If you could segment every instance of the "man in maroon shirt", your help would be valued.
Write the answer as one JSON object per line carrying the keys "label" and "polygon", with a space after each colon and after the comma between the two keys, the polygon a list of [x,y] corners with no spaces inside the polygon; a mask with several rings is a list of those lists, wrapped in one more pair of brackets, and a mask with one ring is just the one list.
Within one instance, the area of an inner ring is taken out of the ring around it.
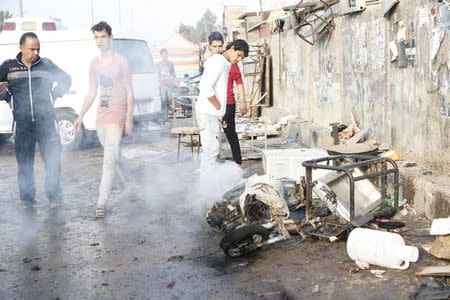
{"label": "man in maroon shirt", "polygon": [[[243,82],[240,70],[237,64],[232,64],[230,68],[227,92],[227,105],[225,114],[222,120],[222,124],[226,136],[231,148],[233,160],[240,165],[242,161],[240,146],[238,137],[236,131],[235,121],[236,109],[236,102],[233,91],[233,85],[236,84],[239,96],[240,103],[239,107],[240,115],[245,115],[247,111]],[[222,53],[223,47],[223,36],[218,32],[212,32],[208,39],[211,51],[215,54],[218,53]],[[226,47],[228,50],[231,45]]]}
{"label": "man in maroon shirt", "polygon": [[168,112],[169,105],[170,99],[170,91],[172,88],[177,86],[177,81],[173,63],[168,60],[168,50],[164,48],[160,50],[160,54],[161,60],[157,65],[157,69],[159,78],[160,88],[160,93],[162,101],[162,111],[166,113]]}

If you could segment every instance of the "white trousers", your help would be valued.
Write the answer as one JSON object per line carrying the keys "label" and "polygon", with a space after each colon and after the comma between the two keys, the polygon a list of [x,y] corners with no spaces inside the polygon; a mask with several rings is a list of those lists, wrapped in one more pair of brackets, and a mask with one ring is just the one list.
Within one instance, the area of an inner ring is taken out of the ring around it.
{"label": "white trousers", "polygon": [[96,206],[100,208],[104,208],[109,197],[115,172],[124,184],[124,177],[118,163],[120,142],[122,138],[122,128],[119,126],[114,124],[110,124],[105,126],[97,128],[97,134],[100,142],[104,149],[103,168],[98,201]]}
{"label": "white trousers", "polygon": [[202,146],[202,152],[201,156],[200,165],[201,169],[209,168],[213,167],[219,154],[219,143],[220,125],[220,121],[218,117],[214,115],[209,114],[199,113],[197,117]]}

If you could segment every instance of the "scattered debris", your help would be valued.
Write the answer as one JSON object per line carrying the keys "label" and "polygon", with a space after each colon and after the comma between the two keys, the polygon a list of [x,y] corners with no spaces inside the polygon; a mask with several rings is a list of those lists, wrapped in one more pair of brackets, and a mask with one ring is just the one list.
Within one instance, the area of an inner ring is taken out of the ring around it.
{"label": "scattered debris", "polygon": [[397,216],[399,217],[403,217],[407,215],[408,214],[408,210],[405,208],[401,209],[399,212],[398,210]]}
{"label": "scattered debris", "polygon": [[248,261],[244,261],[240,262],[232,263],[231,266],[232,269],[241,269],[247,266],[248,266]]}
{"label": "scattered debris", "polygon": [[417,163],[413,162],[405,162],[404,165],[404,167],[409,168],[409,167],[413,167],[417,166]]}
{"label": "scattered debris", "polygon": [[379,228],[391,230],[405,227],[405,223],[404,222],[394,221],[388,221],[386,222],[378,222],[377,224]]}
{"label": "scattered debris", "polygon": [[364,129],[354,134],[351,138],[346,141],[344,141],[344,144],[354,144],[364,142],[366,139],[367,141],[368,133],[368,129]]}
{"label": "scattered debris", "polygon": [[421,285],[418,290],[415,291],[410,297],[410,299],[416,300],[427,299],[449,299],[450,297],[450,286],[448,285],[441,285],[435,282],[430,281],[426,283],[421,283]]}
{"label": "scattered debris", "polygon": [[430,244],[424,245],[422,245],[422,249],[423,248],[428,252],[437,258],[450,260],[450,235],[441,235],[443,236],[438,236],[434,242]]}
{"label": "scattered debris", "polygon": [[167,284],[167,288],[172,289],[173,289],[176,283],[175,281],[172,281]]}
{"label": "scattered debris", "polygon": [[358,268],[354,267],[350,269],[349,272],[351,274],[357,273],[361,270]]}
{"label": "scattered debris", "polygon": [[180,255],[175,255],[177,256],[173,256],[167,259],[167,261],[172,262],[172,261],[176,261],[179,262],[184,260],[184,256]]}
{"label": "scattered debris", "polygon": [[400,161],[404,159],[398,154],[392,150],[390,150],[385,152],[381,154],[380,153],[380,157],[386,157],[392,159],[396,161]]}
{"label": "scattered debris", "polygon": [[398,57],[398,52],[397,45],[395,41],[396,40],[393,40],[389,42],[388,45],[391,52],[391,62],[396,61]]}
{"label": "scattered debris", "polygon": [[358,267],[359,269],[366,270],[370,268],[370,264],[366,262],[358,260],[356,260],[355,263]]}
{"label": "scattered debris", "polygon": [[348,140],[354,135],[355,129],[353,126],[349,126],[347,127],[338,133],[338,135],[340,143],[344,143]]}
{"label": "scattered debris", "polygon": [[271,293],[267,293],[259,295],[258,298],[260,300],[287,300],[288,298],[287,294],[283,292],[269,292]]}
{"label": "scattered debris", "polygon": [[37,265],[35,265],[31,267],[32,272],[33,271],[38,271],[42,269]]}
{"label": "scattered debris", "polygon": [[169,119],[182,118],[188,118],[192,116],[192,103],[189,97],[177,96],[179,97],[173,97],[171,102],[169,105],[168,113],[168,117]]}
{"label": "scattered debris", "polygon": [[[386,205],[392,207],[394,207],[394,200],[395,200],[393,196],[389,196],[391,197],[387,197],[386,201]],[[405,204],[406,204],[408,200],[406,199],[399,199],[399,201],[398,206],[401,207]]]}
{"label": "scattered debris", "polygon": [[371,270],[371,273],[377,277],[379,278],[383,278],[384,277],[383,274],[387,271],[383,270]]}
{"label": "scattered debris", "polygon": [[408,214],[411,215],[417,215],[417,213],[415,209],[413,208],[411,204],[407,203],[406,203],[402,206],[406,209]]}
{"label": "scattered debris", "polygon": [[325,240],[330,242],[334,242],[343,238],[347,237],[353,228],[353,226],[340,218],[333,215],[320,219],[317,225],[314,224],[315,229],[311,231],[306,231],[310,236],[317,237],[322,240]]}
{"label": "scattered debris", "polygon": [[429,276],[434,276],[439,277],[443,276],[450,277],[450,265],[446,265],[444,266],[438,266],[426,267],[420,271],[415,274],[418,276],[426,277]]}
{"label": "scattered debris", "polygon": [[428,170],[424,170],[420,173],[425,176],[429,176],[433,174],[433,172]]}

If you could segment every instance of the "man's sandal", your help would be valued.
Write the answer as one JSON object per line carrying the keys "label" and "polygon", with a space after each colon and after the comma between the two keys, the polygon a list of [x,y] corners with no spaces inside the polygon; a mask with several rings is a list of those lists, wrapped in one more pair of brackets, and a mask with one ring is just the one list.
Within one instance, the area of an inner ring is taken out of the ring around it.
{"label": "man's sandal", "polygon": [[96,210],[94,214],[95,218],[104,218],[106,214],[106,212],[104,208],[96,208]]}

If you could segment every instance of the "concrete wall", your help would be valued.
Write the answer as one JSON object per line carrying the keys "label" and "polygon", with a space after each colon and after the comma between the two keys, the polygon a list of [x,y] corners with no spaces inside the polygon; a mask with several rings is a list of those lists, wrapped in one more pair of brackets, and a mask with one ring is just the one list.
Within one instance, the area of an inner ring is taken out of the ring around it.
{"label": "concrete wall", "polygon": [[[291,30],[272,35],[268,40],[273,63],[273,107],[263,109],[262,114],[276,120],[285,114],[296,114],[307,120],[327,127],[330,122],[350,123],[352,113],[360,128],[368,128],[370,137],[408,157],[446,174],[450,174],[450,81],[449,77],[450,47],[450,9],[444,4],[437,4],[433,15],[433,3],[425,1],[402,0],[388,19],[382,16],[381,5],[369,7],[361,13],[343,16],[335,19],[336,26],[329,38],[323,38],[312,46],[302,40]],[[392,55],[388,45],[390,41],[399,52],[396,61],[391,61]]]}

